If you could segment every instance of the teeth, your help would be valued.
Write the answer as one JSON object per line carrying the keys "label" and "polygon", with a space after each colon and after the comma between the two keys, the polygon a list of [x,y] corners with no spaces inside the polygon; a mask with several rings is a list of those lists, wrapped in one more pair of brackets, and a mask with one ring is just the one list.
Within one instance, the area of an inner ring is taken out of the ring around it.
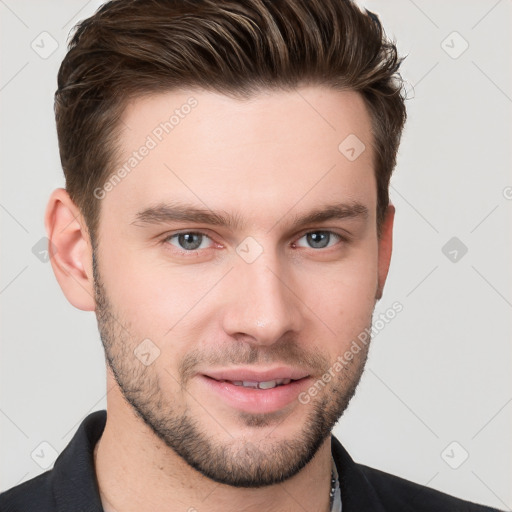
{"label": "teeth", "polygon": [[253,381],[230,381],[233,385],[240,386],[257,389],[270,389],[280,385],[290,384],[291,379],[277,379],[275,380],[261,382]]}
{"label": "teeth", "polygon": [[243,381],[243,386],[246,387],[254,388],[258,388],[258,382],[254,381]]}
{"label": "teeth", "polygon": [[276,380],[271,381],[261,382],[260,382],[258,387],[261,389],[270,389],[275,387],[278,385]]}

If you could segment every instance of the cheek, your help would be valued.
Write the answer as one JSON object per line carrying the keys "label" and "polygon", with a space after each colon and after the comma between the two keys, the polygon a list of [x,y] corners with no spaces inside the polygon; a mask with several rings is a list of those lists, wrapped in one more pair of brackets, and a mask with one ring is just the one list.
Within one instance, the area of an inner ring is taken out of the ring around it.
{"label": "cheek", "polygon": [[161,257],[143,258],[142,251],[127,251],[122,259],[111,257],[103,272],[109,278],[106,284],[109,296],[115,305],[119,321],[129,332],[135,346],[146,338],[151,340],[161,351],[158,363],[170,369],[204,338],[206,328],[212,329],[216,308],[207,292],[215,287],[225,270],[214,265],[210,266],[206,265],[201,269],[194,265],[172,266]]}
{"label": "cheek", "polygon": [[367,328],[371,322],[371,316],[375,306],[375,299],[377,287],[377,260],[375,252],[362,252],[358,255],[329,268],[324,268],[322,272],[316,272],[314,280],[311,273],[304,277],[313,285],[303,289],[302,296],[305,302],[313,311],[335,334],[332,339],[337,351],[343,345],[348,344]]}
{"label": "cheek", "polygon": [[172,316],[168,313],[173,310],[173,303],[176,299],[176,294],[166,291],[166,284],[161,275],[149,266],[138,260],[135,254],[127,249],[123,251],[112,251],[102,258],[100,271],[110,300],[115,304],[117,319],[119,323],[126,327],[134,341],[147,338],[158,340],[172,325]]}

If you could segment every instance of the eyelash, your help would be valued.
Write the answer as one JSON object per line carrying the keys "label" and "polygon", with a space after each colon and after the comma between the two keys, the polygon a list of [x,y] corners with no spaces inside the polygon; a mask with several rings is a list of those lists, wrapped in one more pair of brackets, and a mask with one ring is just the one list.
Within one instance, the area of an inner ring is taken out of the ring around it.
{"label": "eyelash", "polygon": [[[210,247],[202,249],[196,249],[186,250],[170,244],[171,239],[179,237],[179,235],[184,235],[188,234],[193,235],[200,235],[208,239],[215,244],[216,243],[211,236],[204,232],[200,231],[179,231],[181,232],[174,233],[170,235],[166,235],[162,240],[162,244],[167,246],[172,245],[171,251],[176,252],[182,255],[190,256],[194,255],[197,256],[202,251],[214,248],[215,247]],[[340,243],[349,243],[350,239],[348,236],[340,234],[334,231],[318,229],[319,230],[311,230],[303,233],[293,242],[293,246],[296,246],[297,241],[305,237],[309,234],[320,233],[329,234],[329,236],[334,236],[337,240],[337,242],[324,248],[316,248],[310,247],[308,248],[316,252],[325,251],[334,247]]]}

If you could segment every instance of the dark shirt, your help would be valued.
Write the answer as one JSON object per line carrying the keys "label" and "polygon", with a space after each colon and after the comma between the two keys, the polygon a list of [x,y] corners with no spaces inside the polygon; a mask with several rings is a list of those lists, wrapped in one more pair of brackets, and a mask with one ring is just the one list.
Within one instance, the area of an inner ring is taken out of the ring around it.
{"label": "dark shirt", "polygon": [[[71,441],[58,457],[52,469],[30,480],[12,488],[0,494],[0,512],[103,512],[98,486],[94,469],[94,448],[104,429],[106,421],[106,410],[101,410],[91,414],[84,419]],[[424,511],[446,512],[497,511],[495,509],[471,503],[369,467],[355,463],[337,439],[332,435],[331,440],[332,451],[340,480],[340,488],[344,512],[389,512]]]}

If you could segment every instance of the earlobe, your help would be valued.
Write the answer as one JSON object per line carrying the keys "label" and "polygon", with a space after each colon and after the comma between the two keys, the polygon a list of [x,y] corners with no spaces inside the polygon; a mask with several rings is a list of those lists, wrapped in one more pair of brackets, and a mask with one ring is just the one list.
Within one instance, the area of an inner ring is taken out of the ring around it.
{"label": "earlobe", "polygon": [[88,231],[82,216],[78,208],[74,203],[65,189],[60,188],[53,191],[48,202],[45,215],[45,225],[47,236],[49,240],[49,249],[50,259],[54,273],[61,288],[69,302],[78,309],[89,311],[95,311],[94,288],[92,269],[92,248]]}
{"label": "earlobe", "polygon": [[383,294],[383,291],[389,269],[392,251],[393,224],[394,222],[395,209],[393,205],[389,204],[386,211],[381,230],[381,233],[378,244],[378,283],[376,296],[376,300],[380,300]]}

